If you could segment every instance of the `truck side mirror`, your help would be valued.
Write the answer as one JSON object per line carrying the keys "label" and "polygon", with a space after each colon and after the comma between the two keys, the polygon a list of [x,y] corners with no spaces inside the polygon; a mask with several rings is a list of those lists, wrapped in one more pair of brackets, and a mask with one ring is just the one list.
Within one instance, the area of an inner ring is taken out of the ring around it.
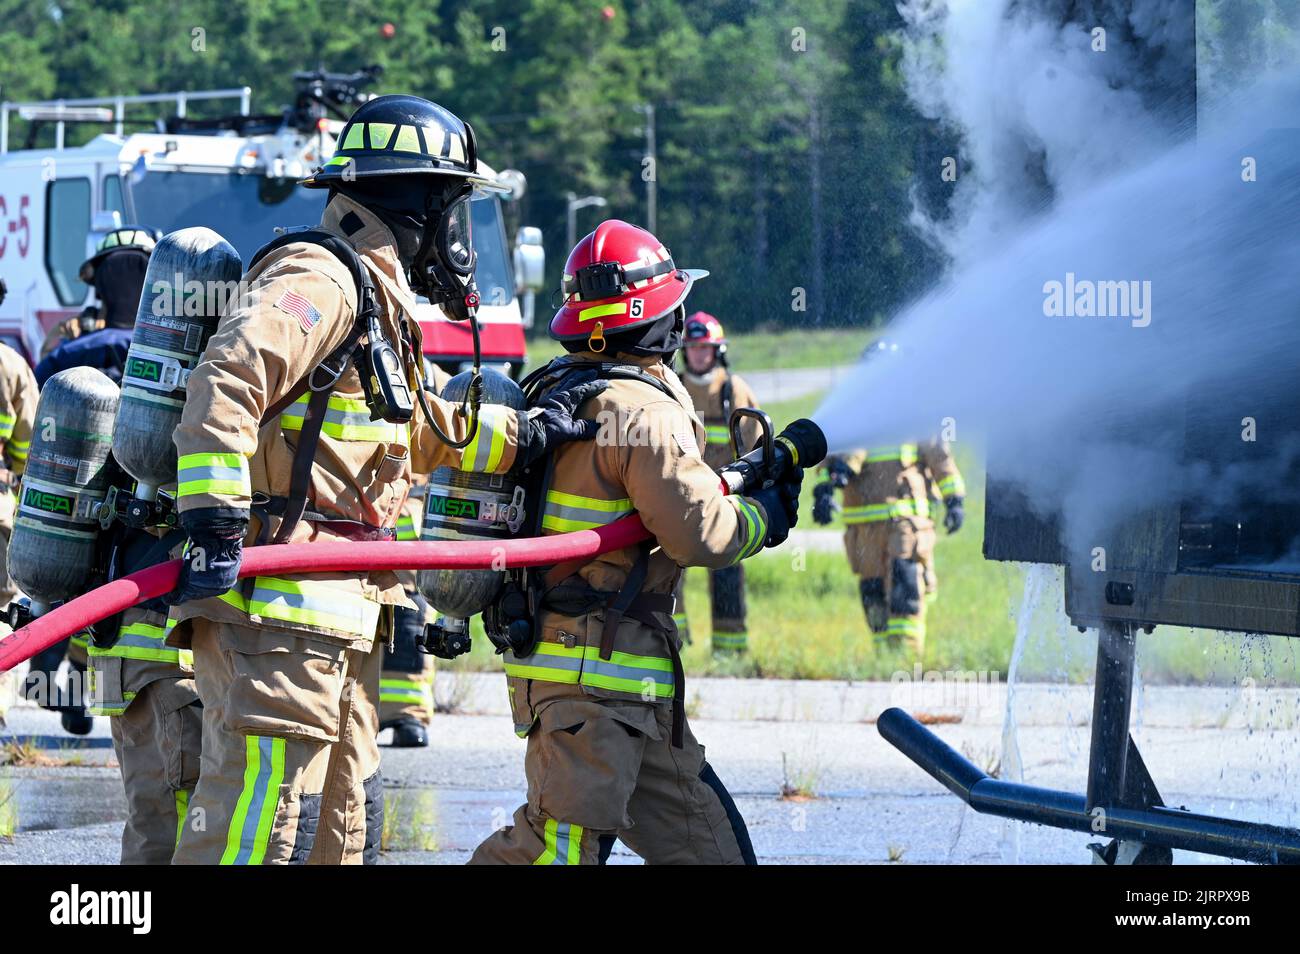
{"label": "truck side mirror", "polygon": [[542,233],[538,227],[524,226],[517,231],[514,252],[514,263],[517,293],[541,291],[544,287],[545,252],[542,243]]}

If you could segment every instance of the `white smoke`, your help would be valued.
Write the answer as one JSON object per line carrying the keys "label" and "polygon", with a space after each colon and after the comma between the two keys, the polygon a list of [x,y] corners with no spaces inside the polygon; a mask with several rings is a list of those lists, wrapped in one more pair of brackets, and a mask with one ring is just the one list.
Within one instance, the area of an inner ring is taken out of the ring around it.
{"label": "white smoke", "polygon": [[[908,26],[904,47],[904,72],[910,97],[923,114],[957,129],[964,140],[950,222],[938,224],[918,210],[913,223],[945,249],[958,269],[977,259],[1046,208],[1053,198],[1076,196],[1095,183],[1151,158],[1171,145],[1178,125],[1150,109],[1133,83],[1124,81],[1131,59],[1117,44],[1115,12],[1088,22],[1060,23],[1048,10],[1053,4],[1024,5],[1011,0],[908,0],[898,7]],[[1167,29],[1168,8],[1186,5],[1182,0],[1139,0],[1127,21],[1137,35],[1159,46]],[[1106,33],[1094,38],[1094,28]]]}
{"label": "white smoke", "polygon": [[[954,126],[965,143],[950,219],[917,221],[954,259],[950,278],[895,319],[887,331],[901,357],[868,361],[829,397],[817,416],[834,450],[909,439],[955,427],[958,439],[991,441],[1036,510],[1065,512],[1070,549],[1089,549],[1102,529],[1163,498],[1221,493],[1217,471],[1184,467],[1182,415],[1189,398],[1219,404],[1231,440],[1243,419],[1267,420],[1278,487],[1285,483],[1292,450],[1279,439],[1295,425],[1279,418],[1271,379],[1292,373],[1286,356],[1300,354],[1295,263],[1300,260],[1300,135],[1278,137],[1276,130],[1297,125],[1300,82],[1274,79],[1214,106],[1214,123],[1202,123],[1199,145],[1186,136],[1191,111],[1174,78],[1188,73],[1191,48],[1185,0],[1114,2],[975,0],[945,4],[911,0],[901,7],[910,25],[906,71],[913,97],[926,114]],[[1073,282],[1126,282],[1149,292],[1148,316],[1076,317],[1048,315],[1048,288]],[[1250,154],[1262,171],[1257,181],[1244,181],[1243,160]],[[1106,28],[1106,49],[1094,50],[1096,26]],[[1085,11],[1068,23],[1060,11]]]}

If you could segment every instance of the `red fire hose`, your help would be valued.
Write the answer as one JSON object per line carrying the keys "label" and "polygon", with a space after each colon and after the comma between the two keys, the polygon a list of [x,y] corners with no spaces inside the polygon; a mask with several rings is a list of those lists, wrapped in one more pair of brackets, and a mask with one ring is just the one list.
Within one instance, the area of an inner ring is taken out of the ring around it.
{"label": "red fire hose", "polygon": [[[469,570],[556,564],[590,557],[628,547],[651,536],[635,514],[598,528],[543,537],[503,541],[366,543],[346,542],[252,547],[245,550],[239,577],[315,572],[354,572],[411,569]],[[124,576],[59,606],[0,640],[0,673],[8,670],[57,642],[138,603],[168,593],[176,586],[181,562],[176,559]]]}

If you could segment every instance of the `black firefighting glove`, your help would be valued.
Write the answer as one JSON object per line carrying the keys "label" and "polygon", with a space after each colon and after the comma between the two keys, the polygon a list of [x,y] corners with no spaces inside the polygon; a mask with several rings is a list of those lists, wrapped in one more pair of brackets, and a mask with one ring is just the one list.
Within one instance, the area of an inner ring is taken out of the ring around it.
{"label": "black firefighting glove", "polygon": [[786,480],[753,494],[753,499],[761,503],[768,518],[767,534],[764,547],[777,547],[786,540],[790,531],[797,523],[799,498],[803,474],[802,470],[796,469],[793,475]]}
{"label": "black firefighting glove", "polygon": [[954,495],[945,499],[946,511],[944,519],[944,525],[949,535],[959,531],[964,522],[964,497]]}
{"label": "black firefighting glove", "polygon": [[826,467],[829,475],[829,481],[833,487],[842,489],[848,485],[853,474],[852,470],[844,459],[840,457],[833,457],[828,460]]}
{"label": "black firefighting glove", "polygon": [[180,517],[181,525],[190,538],[182,558],[182,565],[177,588],[161,600],[170,606],[223,594],[236,585],[242,557],[242,547],[249,523],[248,513],[226,508],[202,508],[183,512]]}
{"label": "black firefighting glove", "polygon": [[536,406],[521,414],[515,467],[523,467],[567,442],[594,439],[598,431],[598,423],[594,420],[575,419],[574,414],[581,404],[604,391],[610,384],[606,380],[588,380],[567,388],[551,392]]}
{"label": "black firefighting glove", "polygon": [[813,514],[814,522],[823,526],[828,525],[832,522],[834,509],[834,497],[835,485],[829,480],[817,484],[813,490],[814,499]]}

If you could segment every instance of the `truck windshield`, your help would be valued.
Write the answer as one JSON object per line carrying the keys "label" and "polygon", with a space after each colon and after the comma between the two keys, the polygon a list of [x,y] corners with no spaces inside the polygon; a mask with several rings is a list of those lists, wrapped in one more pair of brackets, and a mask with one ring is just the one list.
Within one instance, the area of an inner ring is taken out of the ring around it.
{"label": "truck windshield", "polygon": [[[151,171],[128,186],[137,222],[161,229],[164,233],[187,227],[205,226],[219,233],[236,248],[246,266],[255,252],[275,237],[274,227],[310,226],[319,223],[328,192],[300,187],[292,180],[276,180],[253,174]],[[515,295],[500,203],[494,195],[476,198],[471,204],[473,240],[478,256],[476,278],[483,303],[487,305],[507,305]]]}
{"label": "truck windshield", "polygon": [[278,180],[250,174],[151,171],[129,185],[136,221],[159,229],[165,233],[188,227],[205,226],[217,232],[235,247],[246,265],[257,250],[276,237],[275,228],[318,224],[326,199],[326,191],[301,188],[292,180]]}

